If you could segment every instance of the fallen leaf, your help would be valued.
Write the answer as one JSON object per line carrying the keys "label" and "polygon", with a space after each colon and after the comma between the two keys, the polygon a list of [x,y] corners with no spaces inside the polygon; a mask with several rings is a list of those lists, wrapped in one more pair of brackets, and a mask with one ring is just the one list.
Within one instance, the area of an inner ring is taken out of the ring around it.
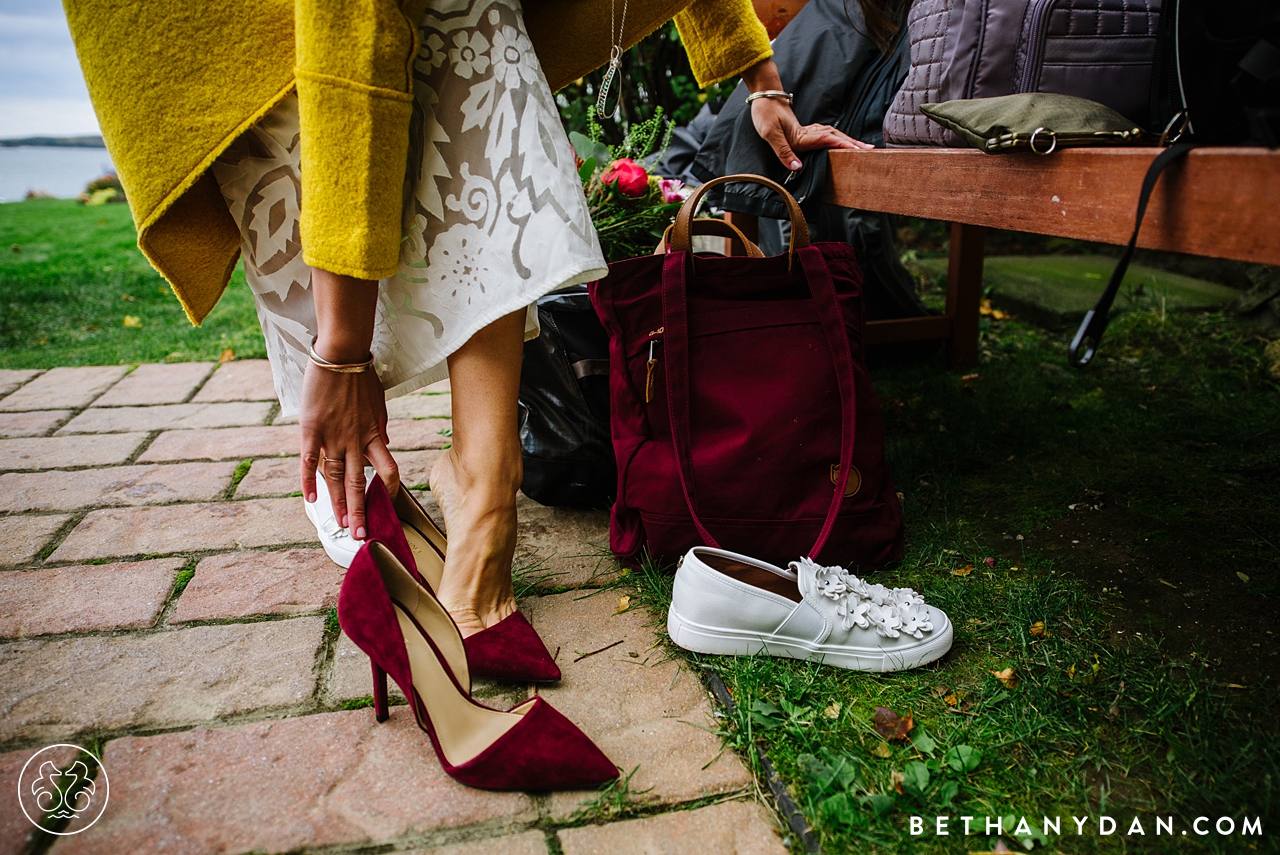
{"label": "fallen leaf", "polygon": [[944,701],[948,706],[955,707],[959,706],[961,700],[964,694],[963,692],[955,692],[945,696]]}
{"label": "fallen leaf", "polygon": [[891,751],[889,745],[885,742],[881,741],[874,745],[870,752],[872,754],[883,759],[887,759],[891,757]]}
{"label": "fallen leaf", "polygon": [[990,299],[983,299],[980,304],[980,315],[985,316],[989,316],[993,314],[992,303]]}
{"label": "fallen leaf", "polygon": [[1047,634],[1043,620],[1032,623],[1029,629],[1030,634],[1035,637],[1047,637]]}
{"label": "fallen leaf", "polygon": [[1013,689],[1017,687],[1018,683],[1018,676],[1016,671],[1012,667],[1008,667],[999,671],[990,671],[990,673],[998,679],[1006,688]]}
{"label": "fallen leaf", "polygon": [[235,351],[232,349],[224,349],[220,355],[218,362],[219,362],[220,364],[235,360]]}
{"label": "fallen leaf", "polygon": [[1248,688],[1244,685],[1233,683],[1229,683],[1225,685],[1227,688],[1236,689],[1246,689]]}
{"label": "fallen leaf", "polygon": [[886,740],[906,740],[914,724],[911,714],[900,716],[889,708],[881,706],[876,706],[873,718],[873,726],[877,733]]}
{"label": "fallen leaf", "polygon": [[1067,674],[1070,680],[1075,680],[1076,669],[1075,664],[1073,664],[1068,667]]}
{"label": "fallen leaf", "polygon": [[967,390],[973,390],[981,380],[980,374],[976,373],[963,375],[961,379],[963,388]]}
{"label": "fallen leaf", "polygon": [[1008,571],[1019,571],[1020,569],[1019,567],[1015,566],[1011,566]]}
{"label": "fallen leaf", "polygon": [[842,709],[842,704],[838,701],[830,704],[823,710],[822,715],[827,718],[834,720],[838,718]]}
{"label": "fallen leaf", "polygon": [[897,770],[892,770],[891,775],[891,783],[893,787],[899,794],[903,794],[903,789],[902,785],[905,778],[901,772]]}
{"label": "fallen leaf", "polygon": [[983,559],[985,564],[987,565],[989,569],[995,569],[996,559],[993,557],[988,557]]}
{"label": "fallen leaf", "polygon": [[950,687],[944,685],[940,685],[935,687],[931,690],[931,694],[935,697],[944,697],[950,693]]}
{"label": "fallen leaf", "polygon": [[1236,575],[1241,579],[1241,581],[1246,583],[1250,581],[1250,577],[1246,574],[1242,572],[1237,571]]}
{"label": "fallen leaf", "polygon": [[128,302],[133,302],[137,300],[134,296],[127,294],[122,294],[121,299]]}
{"label": "fallen leaf", "polygon": [[952,571],[952,575],[963,577],[971,574],[974,570],[973,564],[966,564],[965,566]]}
{"label": "fallen leaf", "polygon": [[123,320],[123,326],[127,328],[141,328],[143,325],[141,320],[138,316],[126,315]]}
{"label": "fallen leaf", "polygon": [[1112,720],[1118,719],[1120,715],[1120,710],[1117,704],[1113,703],[1109,709],[1108,713],[1108,717]]}
{"label": "fallen leaf", "polygon": [[629,609],[631,599],[629,595],[624,595],[620,597],[617,609],[615,610],[615,614],[621,613]]}

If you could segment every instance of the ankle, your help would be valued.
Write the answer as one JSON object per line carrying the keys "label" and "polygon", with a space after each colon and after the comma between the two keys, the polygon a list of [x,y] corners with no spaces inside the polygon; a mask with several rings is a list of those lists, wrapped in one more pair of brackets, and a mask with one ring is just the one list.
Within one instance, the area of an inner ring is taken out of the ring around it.
{"label": "ankle", "polygon": [[514,498],[521,485],[523,477],[523,466],[520,454],[500,451],[496,452],[469,452],[455,446],[446,452],[457,486],[462,493],[483,498],[482,504],[487,506],[495,504],[514,503]]}

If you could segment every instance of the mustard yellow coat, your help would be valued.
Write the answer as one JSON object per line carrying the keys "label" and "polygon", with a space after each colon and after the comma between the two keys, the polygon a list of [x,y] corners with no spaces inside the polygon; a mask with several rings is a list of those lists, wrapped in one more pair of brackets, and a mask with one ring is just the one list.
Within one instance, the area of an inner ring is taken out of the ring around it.
{"label": "mustard yellow coat", "polygon": [[[142,251],[173,288],[192,323],[200,324],[220,298],[239,256],[240,236],[209,167],[227,146],[296,87],[299,102],[304,206],[300,226],[305,261],[312,266],[365,279],[383,279],[397,271],[401,207],[411,111],[411,65],[417,50],[417,23],[429,0],[205,0],[196,3],[167,0],[64,0],[71,32],[106,143],[131,207]],[[675,17],[700,86],[720,81],[772,55],[767,36],[748,0],[628,0],[626,47]],[[553,91],[606,63],[610,50],[610,0],[527,0],[526,25]]]}

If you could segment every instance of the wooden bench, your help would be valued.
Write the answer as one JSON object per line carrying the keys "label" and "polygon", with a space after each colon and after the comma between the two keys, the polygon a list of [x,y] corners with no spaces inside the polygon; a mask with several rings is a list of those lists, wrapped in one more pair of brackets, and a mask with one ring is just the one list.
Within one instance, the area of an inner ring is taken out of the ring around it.
{"label": "wooden bench", "polygon": [[[869,344],[945,339],[947,365],[963,368],[977,364],[985,228],[997,228],[1124,245],[1132,233],[1138,195],[1146,170],[1159,148],[1068,149],[1046,156],[1027,154],[988,155],[975,150],[937,148],[832,152],[827,202],[853,208],[948,221],[952,224],[946,305],[943,316],[868,322],[867,339]],[[1280,266],[1280,151],[1241,147],[1196,149],[1164,171],[1150,202],[1138,241],[1140,247]],[[755,238],[755,218],[730,214],[731,221]]]}

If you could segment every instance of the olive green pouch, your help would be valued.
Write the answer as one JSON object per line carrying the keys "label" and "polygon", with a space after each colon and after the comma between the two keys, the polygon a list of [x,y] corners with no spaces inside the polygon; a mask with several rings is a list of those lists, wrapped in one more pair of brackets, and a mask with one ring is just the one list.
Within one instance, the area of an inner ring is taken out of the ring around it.
{"label": "olive green pouch", "polygon": [[1106,106],[1083,98],[1053,93],[1024,93],[1005,96],[921,105],[921,111],[930,118],[954,132],[971,145],[987,153],[1026,150],[1047,155],[1058,148],[1081,146],[1110,146],[1151,142],[1143,130],[1128,119]]}

